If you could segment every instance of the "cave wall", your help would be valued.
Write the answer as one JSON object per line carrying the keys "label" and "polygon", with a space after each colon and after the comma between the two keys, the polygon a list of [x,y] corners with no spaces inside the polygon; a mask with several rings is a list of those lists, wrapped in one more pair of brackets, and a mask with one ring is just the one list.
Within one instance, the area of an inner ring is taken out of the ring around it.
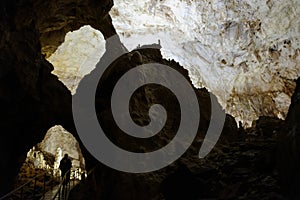
{"label": "cave wall", "polygon": [[291,100],[291,103],[285,123],[286,123],[284,129],[283,129],[278,142],[279,146],[278,157],[278,167],[280,175],[280,179],[282,187],[286,193],[290,198],[295,200],[300,198],[300,192],[299,190],[300,180],[300,126],[299,122],[300,116],[300,78],[298,78],[296,88]]}
{"label": "cave wall", "polygon": [[100,1],[92,0],[67,1],[63,0],[53,0],[51,1],[33,1],[33,8],[36,13],[36,20],[37,18],[36,26],[40,33],[40,38],[42,49],[42,53],[49,57],[57,48],[64,40],[66,33],[70,31],[76,30],[85,25],[90,25],[97,30],[101,31],[105,39],[114,34],[115,34],[115,30],[111,22],[111,17],[107,14],[113,5],[113,0],[98,0]]}
{"label": "cave wall", "polygon": [[113,4],[111,0],[95,1],[97,0],[81,1],[58,1],[54,0],[48,1],[32,0],[5,0],[0,2],[0,50],[1,54],[0,61],[0,92],[1,119],[0,128],[1,132],[0,137],[0,169],[2,173],[0,180],[0,196],[9,191],[12,187],[19,168],[21,164],[24,160],[29,149],[43,139],[48,129],[55,125],[60,124],[73,133],[75,133],[72,117],[71,106],[71,92],[59,81],[57,77],[51,74],[53,66],[44,59],[48,56],[63,42],[65,35],[68,31],[75,30],[83,25],[88,24],[102,32],[104,37],[108,37],[115,32],[113,26],[109,25],[111,20],[107,14]]}
{"label": "cave wall", "polygon": [[[60,124],[76,136],[76,132],[73,125],[71,106],[71,92],[52,74],[53,66],[47,62],[45,58],[50,56],[64,40],[65,35],[68,31],[75,30],[87,24],[102,32],[103,36],[107,38],[116,33],[108,13],[113,4],[111,0],[98,1],[94,0],[69,1],[55,0],[44,1],[40,0],[2,0],[0,4],[0,50],[1,54],[0,61],[0,104],[1,108],[0,137],[0,169],[2,173],[0,180],[0,196],[9,191],[12,187],[19,168],[26,156],[26,152],[33,146],[42,140],[48,129],[55,125]],[[162,172],[144,175],[137,175],[120,173],[101,165],[89,179],[89,188],[81,190],[87,192],[89,197],[106,197],[117,198],[125,194],[124,199],[141,198],[148,194],[157,194],[158,186],[166,175],[171,172],[174,166]],[[300,157],[294,152],[299,152],[297,143],[299,134],[297,122],[298,112],[298,100],[299,87],[297,87],[288,116],[287,120],[288,124],[287,135],[289,139],[285,146],[289,155],[293,155],[294,159],[286,160],[292,168],[288,170],[283,166],[283,177],[290,177],[282,181],[294,180],[291,186],[296,186],[299,179],[294,163]],[[234,133],[236,129],[233,119],[227,116],[226,133]],[[197,155],[196,148],[192,148],[180,162],[192,164],[191,155]],[[88,156],[86,162],[92,166],[96,163],[91,156]],[[204,114],[204,131],[207,124],[208,114]],[[203,97],[207,96],[207,91],[201,91]],[[145,185],[141,184],[145,180],[149,181]],[[85,149],[82,154],[88,155]],[[135,191],[131,195],[128,190]],[[149,191],[144,195],[142,191]],[[196,143],[197,148],[201,145]],[[153,183],[156,187],[151,187]]]}
{"label": "cave wall", "polygon": [[[166,110],[168,117],[164,128],[152,138],[142,139],[133,138],[124,133],[116,124],[113,118],[110,107],[111,101],[110,97],[115,85],[119,78],[129,70],[141,64],[158,63],[164,64],[176,70],[180,73],[188,80],[188,71],[173,60],[164,60],[159,49],[144,49],[142,50],[137,50],[142,56],[142,63],[138,62],[130,57],[136,52],[134,51],[124,55],[115,61],[104,73],[99,82],[96,95],[96,109],[99,122],[103,130],[111,141],[118,146],[132,152],[150,152],[158,149],[169,143],[173,138],[177,131],[180,120],[180,107],[174,95],[163,87],[153,85],[149,85],[139,88],[132,96],[129,107],[131,115],[133,121],[142,126],[146,126],[149,121],[148,113],[149,107],[155,103],[161,104]],[[197,89],[193,88],[199,101],[200,111],[200,122],[197,135],[193,143],[183,156],[169,166],[157,171],[146,173],[128,173],[117,171],[102,164],[97,164],[95,169],[88,177],[86,181],[80,184],[71,192],[70,199],[96,199],[116,199],[120,200],[139,199],[161,199],[163,182],[171,174],[183,168],[187,170],[201,171],[203,161],[197,156],[204,137],[209,125],[211,113],[210,106],[210,97],[209,92],[205,89]],[[237,135],[237,126],[233,117],[227,114],[224,126],[221,139],[230,135]],[[89,75],[85,76],[78,87],[81,89],[93,78],[93,70]],[[161,77],[161,71],[153,69],[149,69],[142,72],[141,74],[151,73],[155,77]],[[106,52],[101,59],[105,60],[106,53],[110,53],[108,47]],[[169,77],[162,75],[163,79]],[[184,87],[178,84],[178,88]],[[110,158],[117,162],[116,158]],[[84,105],[80,107],[84,110]]]}

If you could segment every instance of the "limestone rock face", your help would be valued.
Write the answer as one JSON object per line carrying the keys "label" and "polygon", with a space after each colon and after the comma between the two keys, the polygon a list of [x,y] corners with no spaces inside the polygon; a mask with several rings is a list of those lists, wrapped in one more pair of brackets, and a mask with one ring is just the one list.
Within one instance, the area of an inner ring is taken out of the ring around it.
{"label": "limestone rock face", "polygon": [[[84,169],[85,163],[79,144],[71,133],[67,132],[62,126],[55,126],[50,129],[47,132],[44,139],[38,146],[40,150],[44,151],[53,155],[54,157],[57,153],[57,152],[59,148],[61,152],[61,156],[62,156],[67,153],[72,160],[72,166],[75,168],[80,168]],[[61,158],[58,158],[57,161],[59,162]]]}
{"label": "limestone rock face", "polygon": [[[299,38],[300,21],[296,16],[300,14],[300,5],[298,0],[286,1],[237,1],[233,0],[224,2],[212,0],[198,1],[178,1],[130,0],[124,1],[116,0],[114,6],[110,12],[115,27],[124,45],[131,50],[139,45],[149,44],[160,41],[164,58],[174,59],[189,71],[189,76],[196,88],[205,87],[217,96],[219,101],[229,114],[235,117],[236,121],[241,121],[244,126],[251,126],[252,122],[262,116],[273,116],[284,119],[287,113],[292,93],[295,87],[294,80],[300,75],[299,56],[300,47]],[[56,67],[54,72],[65,84],[74,93],[80,79],[93,69],[97,61],[103,53],[104,42],[95,30],[85,27],[75,32],[68,34],[65,42],[48,60]]]}
{"label": "limestone rock face", "polygon": [[294,81],[300,74],[300,40],[300,17],[300,2],[296,0],[287,1],[283,0],[231,0],[227,1],[217,0],[190,1],[172,0],[158,1],[154,0],[115,0],[115,5],[110,13],[113,19],[113,23],[125,46],[132,49],[141,44],[149,44],[161,40],[163,58],[174,59],[189,71],[189,75],[195,87],[200,88],[205,87],[217,96],[219,101],[226,111],[247,126],[251,125],[252,121],[263,115],[285,118],[290,102],[290,98],[295,87]]}
{"label": "limestone rock face", "polygon": [[78,30],[71,32],[67,33],[65,39],[64,43],[60,45],[56,51],[47,59],[54,66],[54,70],[52,73],[58,76],[60,81],[62,81],[68,88],[72,94],[74,94],[78,85],[82,78],[92,70],[96,65],[99,60],[102,56],[105,50],[105,41],[100,31],[98,31],[90,26],[84,26]]}

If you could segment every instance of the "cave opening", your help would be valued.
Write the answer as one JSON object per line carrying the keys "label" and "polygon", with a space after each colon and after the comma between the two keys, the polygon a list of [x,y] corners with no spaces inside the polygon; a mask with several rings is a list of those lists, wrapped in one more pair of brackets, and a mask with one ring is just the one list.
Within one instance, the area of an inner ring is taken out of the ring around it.
{"label": "cave opening", "polygon": [[[85,179],[87,175],[85,159],[81,150],[80,145],[74,136],[60,125],[55,125],[47,131],[42,141],[33,146],[27,153],[27,156],[19,171],[15,184],[15,188],[29,181],[34,177],[37,177],[37,184],[41,189],[43,186],[43,176],[39,176],[42,174],[47,173],[46,190],[52,190],[54,186],[59,185],[61,180],[61,171],[59,168],[60,161],[67,153],[72,162],[70,178],[76,182]],[[76,30],[68,32],[65,36],[63,43],[57,47],[56,51],[50,54],[48,52],[46,56],[47,61],[53,65],[54,69],[52,72],[68,89],[73,96],[76,92],[77,87],[82,78],[93,70],[105,50],[105,41],[101,32],[88,25],[85,25]]]}
{"label": "cave opening", "polygon": [[[52,190],[54,186],[56,186],[60,184],[62,178],[61,173],[59,166],[61,161],[65,154],[69,154],[68,155],[72,163],[72,167],[70,170],[70,180],[74,183],[86,178],[87,174],[85,167],[85,160],[81,150],[80,146],[75,137],[61,126],[57,125],[49,129],[45,135],[44,139],[39,143],[34,146],[28,151],[26,159],[21,167],[18,175],[16,184],[16,188],[31,181],[35,179],[35,186],[41,190],[44,186],[46,191]],[[24,186],[25,193],[31,189],[31,184]]]}
{"label": "cave opening", "polygon": [[[75,171],[77,170],[81,172],[85,172],[85,160],[81,151],[79,144],[73,135],[67,131],[60,125],[56,125],[48,130],[43,140],[32,148],[27,154],[26,160],[27,164],[35,168],[40,168],[47,169],[52,171],[53,176],[60,176],[59,163],[65,154],[68,154],[72,162],[72,170]],[[80,176],[76,176],[76,178],[80,178]]]}

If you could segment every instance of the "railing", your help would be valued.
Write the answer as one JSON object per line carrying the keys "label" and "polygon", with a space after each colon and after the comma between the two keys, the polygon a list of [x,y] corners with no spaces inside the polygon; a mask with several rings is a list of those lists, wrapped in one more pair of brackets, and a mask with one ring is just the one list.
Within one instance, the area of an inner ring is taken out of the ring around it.
{"label": "railing", "polygon": [[[32,179],[31,179],[17,188],[0,198],[0,200],[4,200],[8,198],[8,197],[17,196],[22,200],[25,196],[24,191],[25,186],[30,185],[30,183],[34,182],[32,194],[31,193],[32,197],[30,198],[35,199],[37,196],[37,187],[36,182],[37,184],[37,178],[44,176],[43,183],[43,195],[45,194],[46,190],[46,173],[45,173],[34,176]],[[27,196],[26,198],[28,198]]]}
{"label": "railing", "polygon": [[[9,197],[14,197],[21,200],[33,199],[31,200],[40,199],[41,197],[45,197],[46,192],[46,178],[47,174],[46,172],[35,176],[25,183],[21,185],[4,196],[0,198],[0,200],[8,200]],[[66,200],[70,189],[70,182],[73,181],[73,185],[75,185],[75,179],[79,180],[79,176],[81,175],[85,175],[85,172],[84,173],[80,173],[78,168],[77,170],[71,170],[70,176],[71,175],[73,171],[73,175],[70,179],[67,184],[64,184],[67,174],[67,172],[64,176],[62,180],[58,186],[58,189],[52,199],[53,200],[57,199],[60,200]],[[24,194],[24,190],[25,186],[29,185],[33,182],[34,182],[32,194],[29,197]],[[43,184],[42,193],[38,193],[37,188],[37,178],[44,176],[43,180]],[[88,175],[92,173],[96,167],[93,167],[86,175]],[[54,178],[52,177],[51,185],[51,189],[53,189],[53,184]],[[77,173],[77,177],[75,176]]]}
{"label": "railing", "polygon": [[[63,178],[60,184],[59,185],[58,189],[53,198],[51,199],[54,200],[56,199],[61,200],[65,200],[69,197],[68,196],[70,189],[70,184],[71,180],[66,184],[64,184],[64,182],[66,178],[67,173],[66,173]],[[95,169],[98,166],[93,167],[86,175],[87,175],[87,176],[91,174]],[[73,177],[73,184],[74,186],[75,177]],[[72,171],[74,172],[77,170]],[[82,179],[81,180],[82,182]]]}
{"label": "railing", "polygon": [[66,182],[67,175],[70,176],[71,172],[71,170],[68,170],[65,174],[60,184],[59,183],[58,189],[53,198],[51,199],[54,200],[57,198],[60,200],[64,200],[67,199],[67,196],[69,192],[70,188],[70,178],[68,182]]}

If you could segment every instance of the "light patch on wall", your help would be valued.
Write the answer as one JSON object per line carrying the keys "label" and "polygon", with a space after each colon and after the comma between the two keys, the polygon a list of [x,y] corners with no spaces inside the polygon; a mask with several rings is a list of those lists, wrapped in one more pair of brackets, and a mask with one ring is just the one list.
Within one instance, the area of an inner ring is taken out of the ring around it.
{"label": "light patch on wall", "polygon": [[81,29],[66,34],[65,40],[51,56],[47,60],[54,65],[54,70],[52,73],[58,76],[60,81],[62,81],[68,88],[73,95],[76,91],[76,89],[80,81],[83,77],[91,72],[95,67],[97,63],[104,53],[105,51],[105,41],[100,31],[98,31],[89,26],[84,26],[80,28]]}

